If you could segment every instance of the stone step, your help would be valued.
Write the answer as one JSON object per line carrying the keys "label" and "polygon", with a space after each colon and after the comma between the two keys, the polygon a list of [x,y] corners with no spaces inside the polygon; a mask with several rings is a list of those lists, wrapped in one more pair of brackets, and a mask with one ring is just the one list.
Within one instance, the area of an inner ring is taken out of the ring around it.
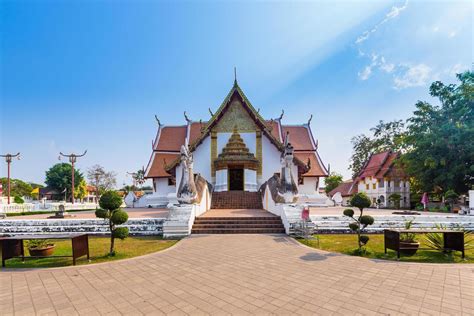
{"label": "stone step", "polygon": [[192,232],[194,234],[285,234],[285,228],[218,228],[194,229],[193,227]]}
{"label": "stone step", "polygon": [[258,192],[234,191],[228,191],[224,192],[214,192],[212,195],[211,209],[262,209],[262,203],[261,194]]}
{"label": "stone step", "polygon": [[281,221],[281,218],[277,216],[265,217],[261,216],[263,217],[198,217],[195,219],[195,223],[198,222],[219,221],[246,221],[250,222],[257,221]]}
{"label": "stone step", "polygon": [[271,224],[258,224],[254,223],[242,224],[218,224],[215,223],[211,224],[195,224],[192,229],[198,229],[219,228],[241,228],[245,229],[250,228],[284,228],[282,224],[281,223]]}

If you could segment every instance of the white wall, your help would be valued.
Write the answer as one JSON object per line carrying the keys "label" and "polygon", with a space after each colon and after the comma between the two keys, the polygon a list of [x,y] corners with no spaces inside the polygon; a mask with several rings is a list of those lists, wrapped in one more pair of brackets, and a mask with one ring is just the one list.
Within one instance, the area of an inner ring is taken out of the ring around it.
{"label": "white wall", "polygon": [[[262,177],[259,181],[258,185],[260,186],[263,182],[267,181],[271,177],[272,177],[274,173],[281,172],[281,168],[280,159],[281,154],[279,150],[275,147],[265,135],[262,135],[262,156],[263,164],[262,173]],[[297,169],[296,166],[293,170],[293,174],[297,178]],[[295,182],[297,180],[295,177]]]}
{"label": "white wall", "polygon": [[166,178],[157,178],[159,179],[154,179],[154,184],[156,188],[155,195],[163,196],[167,196],[167,194],[176,192],[176,187],[175,185],[169,186],[168,183],[168,179]]}
{"label": "white wall", "polygon": [[244,169],[244,179],[245,181],[244,186],[244,190],[247,191],[253,192],[257,191],[257,172],[254,170]]}
{"label": "white wall", "polygon": [[210,157],[211,145],[211,137],[209,136],[204,139],[204,140],[196,149],[193,153],[194,165],[194,173],[200,173],[202,177],[206,179],[208,182],[212,182]]}
{"label": "white wall", "polygon": [[[300,194],[314,195],[318,194],[317,187],[316,189],[316,185],[318,178],[319,177],[304,177],[304,182],[302,185],[298,185],[298,190]],[[295,181],[297,181],[297,175],[293,174],[295,178]]]}

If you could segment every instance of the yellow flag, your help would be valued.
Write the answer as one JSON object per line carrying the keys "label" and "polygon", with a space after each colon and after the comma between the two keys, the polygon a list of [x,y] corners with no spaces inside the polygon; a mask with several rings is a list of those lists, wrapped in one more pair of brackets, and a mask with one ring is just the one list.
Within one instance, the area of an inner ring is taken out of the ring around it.
{"label": "yellow flag", "polygon": [[32,190],[31,193],[32,194],[39,194],[39,188],[36,188]]}

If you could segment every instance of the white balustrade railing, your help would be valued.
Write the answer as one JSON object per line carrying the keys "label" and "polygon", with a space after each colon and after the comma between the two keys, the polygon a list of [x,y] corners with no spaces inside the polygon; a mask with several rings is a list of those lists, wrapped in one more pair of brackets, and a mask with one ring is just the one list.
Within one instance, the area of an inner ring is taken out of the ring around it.
{"label": "white balustrade railing", "polygon": [[95,209],[98,204],[92,203],[74,203],[76,204],[69,203],[53,202],[48,203],[28,203],[18,204],[14,203],[8,204],[0,204],[0,212],[5,213],[12,213],[35,212],[44,212],[46,211],[51,212],[55,212],[59,210],[59,205],[64,205],[65,210],[80,210]]}

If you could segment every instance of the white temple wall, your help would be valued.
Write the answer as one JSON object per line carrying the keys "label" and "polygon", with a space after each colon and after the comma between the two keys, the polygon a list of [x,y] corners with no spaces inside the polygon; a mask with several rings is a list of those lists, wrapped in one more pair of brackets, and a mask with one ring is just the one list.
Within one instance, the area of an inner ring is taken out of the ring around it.
{"label": "white temple wall", "polygon": [[216,181],[214,190],[217,192],[227,191],[228,187],[227,179],[228,175],[228,170],[226,169],[222,169],[224,170],[217,170],[216,173]]}
{"label": "white temple wall", "polygon": [[[262,177],[263,178],[259,179],[258,186],[259,186],[266,181],[276,173],[280,173],[281,171],[280,157],[281,155],[280,151],[270,141],[265,135],[262,135],[262,156],[263,164],[262,173]],[[297,168],[295,167],[292,171],[294,176],[297,177]]]}
{"label": "white temple wall", "polygon": [[174,185],[168,185],[168,178],[156,178],[158,179],[154,179],[154,185],[156,189],[155,191],[155,195],[164,196],[168,195],[167,194],[176,192],[176,186]]}
{"label": "white temple wall", "polygon": [[[314,195],[318,194],[318,191],[316,185],[318,181],[318,177],[303,177],[304,181],[304,183],[299,185],[298,186],[298,190],[300,194]],[[294,181],[297,181],[296,177]]]}
{"label": "white temple wall", "polygon": [[247,191],[253,192],[257,191],[258,187],[257,186],[257,172],[254,170],[244,169],[244,190]]}
{"label": "white temple wall", "polygon": [[181,180],[182,172],[181,164],[180,166],[179,164],[176,168],[176,180],[175,193],[177,193]]}
{"label": "white temple wall", "polygon": [[211,137],[207,136],[204,140],[196,149],[193,153],[194,167],[194,173],[198,173],[205,179],[209,182],[212,182],[210,158],[211,146]]}

